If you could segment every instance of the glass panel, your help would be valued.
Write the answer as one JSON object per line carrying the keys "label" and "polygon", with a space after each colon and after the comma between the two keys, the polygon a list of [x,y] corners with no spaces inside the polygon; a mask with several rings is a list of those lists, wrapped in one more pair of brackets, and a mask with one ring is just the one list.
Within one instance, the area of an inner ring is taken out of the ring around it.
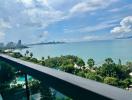
{"label": "glass panel", "polygon": [[22,71],[14,69],[14,67],[7,63],[2,61],[0,61],[0,100],[27,100],[27,94],[28,92],[30,95],[30,100],[73,100],[56,90],[51,87],[46,86],[45,84],[40,81],[36,79],[31,76],[27,75],[27,79],[29,91],[27,92],[26,89],[26,83],[25,79],[26,73],[25,75]]}
{"label": "glass panel", "polygon": [[24,86],[24,81],[22,82],[21,80],[21,82],[18,80],[20,76],[22,76],[19,71],[13,68],[14,67],[9,64],[2,61],[0,61],[0,94],[1,100],[3,97],[3,100],[26,100],[26,94]]}
{"label": "glass panel", "polygon": [[41,100],[73,100],[63,94],[56,90],[51,87],[50,87],[45,84],[43,83],[45,82],[42,82],[38,80],[37,80],[32,77],[32,80],[29,81],[29,85],[30,93],[31,97],[30,98],[34,100],[38,99]]}

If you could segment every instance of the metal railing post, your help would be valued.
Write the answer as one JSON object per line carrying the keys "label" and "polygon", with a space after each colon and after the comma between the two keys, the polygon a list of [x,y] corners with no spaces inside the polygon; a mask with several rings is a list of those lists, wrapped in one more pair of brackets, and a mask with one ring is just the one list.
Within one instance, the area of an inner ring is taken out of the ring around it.
{"label": "metal railing post", "polygon": [[28,84],[27,74],[23,74],[25,75],[25,80],[26,90],[27,100],[30,100],[30,93],[29,89]]}

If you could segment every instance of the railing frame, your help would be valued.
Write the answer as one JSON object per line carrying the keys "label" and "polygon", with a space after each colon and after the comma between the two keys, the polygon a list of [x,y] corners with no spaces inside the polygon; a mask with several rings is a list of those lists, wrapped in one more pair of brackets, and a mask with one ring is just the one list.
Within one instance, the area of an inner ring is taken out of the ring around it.
{"label": "railing frame", "polygon": [[97,82],[92,80],[87,79],[74,75],[62,71],[58,71],[58,70],[46,67],[29,62],[14,58],[7,55],[1,54],[0,55],[0,60],[8,63],[12,65],[19,70],[20,70],[25,73],[32,76],[37,79],[43,82],[47,85],[70,97],[74,99],[75,100],[114,100],[131,100],[132,98],[132,93],[122,89],[115,87],[102,83]]}

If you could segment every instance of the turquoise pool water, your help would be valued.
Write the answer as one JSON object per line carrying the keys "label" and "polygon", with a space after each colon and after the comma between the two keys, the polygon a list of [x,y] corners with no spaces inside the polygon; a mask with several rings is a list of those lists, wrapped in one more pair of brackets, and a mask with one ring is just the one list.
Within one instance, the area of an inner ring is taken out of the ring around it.
{"label": "turquoise pool water", "polygon": [[[18,76],[17,81],[25,82],[23,81],[25,81],[25,77],[23,76],[19,77]],[[32,80],[32,77],[28,75],[27,78],[28,80]]]}

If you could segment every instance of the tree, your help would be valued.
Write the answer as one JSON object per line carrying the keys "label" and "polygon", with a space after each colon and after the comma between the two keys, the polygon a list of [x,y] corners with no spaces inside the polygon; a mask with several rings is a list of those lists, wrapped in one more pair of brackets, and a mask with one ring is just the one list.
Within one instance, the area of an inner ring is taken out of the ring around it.
{"label": "tree", "polygon": [[50,59],[50,56],[46,57],[49,59]]}
{"label": "tree", "polygon": [[40,81],[34,79],[34,80],[28,82],[28,83],[30,90],[31,94],[35,94],[39,92],[40,88]]}
{"label": "tree", "polygon": [[49,58],[45,60],[45,66],[49,67],[56,68],[60,66],[60,62],[59,58],[55,57],[56,58]]}
{"label": "tree", "polygon": [[0,61],[0,93],[2,96],[4,100],[3,94],[5,90],[6,92],[6,89],[10,88],[9,87],[10,82],[15,78],[15,74],[14,70],[12,66],[4,62]]}
{"label": "tree", "polygon": [[122,65],[121,60],[120,58],[118,61],[118,65]]}
{"label": "tree", "polygon": [[105,63],[109,65],[109,64],[113,64],[115,62],[111,59],[113,58],[107,58],[106,60],[105,58]]}
{"label": "tree", "polygon": [[117,77],[117,70],[116,65],[111,58],[107,58],[109,59],[106,59],[104,64],[102,64],[102,65],[98,70],[97,72],[99,72],[97,73],[104,77],[107,77],[105,76],[110,77]]}
{"label": "tree", "polygon": [[63,65],[61,66],[61,70],[62,70],[69,73],[74,73],[74,68],[75,70],[74,65],[75,64],[70,63],[69,64]]}
{"label": "tree", "polygon": [[42,65],[45,66],[45,61],[42,61]]}
{"label": "tree", "polygon": [[19,58],[23,57],[21,53],[19,52],[15,52],[10,56],[16,57],[14,58]]}
{"label": "tree", "polygon": [[33,53],[31,51],[30,55],[31,59],[33,57]]}
{"label": "tree", "polygon": [[124,81],[126,84],[127,88],[129,88],[129,87],[132,83],[130,78],[126,78]]}
{"label": "tree", "polygon": [[98,73],[92,72],[87,72],[85,75],[86,78],[100,82],[104,81],[103,80],[103,77],[99,75],[96,74]]}
{"label": "tree", "polygon": [[88,58],[87,64],[88,64],[90,69],[95,65],[95,61],[91,58],[89,60]]}
{"label": "tree", "polygon": [[26,57],[29,53],[29,51],[27,49],[25,55]]}
{"label": "tree", "polygon": [[116,76],[121,80],[123,80],[129,77],[129,75],[130,71],[128,67],[124,65],[121,65],[117,64],[116,67]]}
{"label": "tree", "polygon": [[120,80],[118,86],[118,87],[126,89],[127,87],[129,90],[129,87],[132,83],[131,78],[127,78],[124,80]]}
{"label": "tree", "polygon": [[118,79],[114,77],[105,77],[104,82],[104,83],[115,86],[118,86]]}
{"label": "tree", "polygon": [[127,62],[126,65],[127,68],[128,66],[129,71],[132,72],[132,62]]}
{"label": "tree", "polygon": [[31,62],[38,63],[38,60],[35,58],[30,59]]}
{"label": "tree", "polygon": [[84,71],[80,71],[75,74],[82,77],[85,77],[85,72]]}
{"label": "tree", "polygon": [[43,56],[41,59],[41,63],[44,67],[45,65],[45,58]]}
{"label": "tree", "polygon": [[41,83],[40,86],[41,99],[39,100],[53,100],[54,96],[53,97],[52,92],[50,88],[43,83]]}
{"label": "tree", "polygon": [[85,63],[82,59],[78,58],[76,64],[81,67],[85,66]]}
{"label": "tree", "polygon": [[43,57],[41,58],[42,62],[45,58]]}
{"label": "tree", "polygon": [[14,76],[15,74],[13,69],[12,66],[4,62],[0,61],[0,84],[6,83],[10,83],[14,78]]}

